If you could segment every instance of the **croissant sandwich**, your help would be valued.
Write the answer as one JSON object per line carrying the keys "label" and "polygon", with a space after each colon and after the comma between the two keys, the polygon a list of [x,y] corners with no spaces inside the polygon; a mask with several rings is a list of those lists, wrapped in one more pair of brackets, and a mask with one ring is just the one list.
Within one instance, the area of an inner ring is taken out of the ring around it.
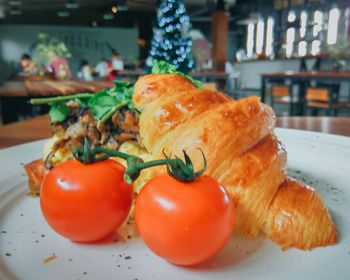
{"label": "croissant sandwich", "polygon": [[[337,243],[337,230],[332,218],[321,197],[313,188],[289,177],[286,170],[287,155],[285,149],[274,133],[275,115],[271,107],[260,102],[259,97],[249,97],[235,101],[226,95],[211,90],[199,89],[186,77],[175,74],[149,74],[138,79],[135,85],[132,100],[137,110],[141,113],[135,122],[134,117],[125,117],[129,112],[124,112],[123,122],[114,125],[125,125],[128,118],[132,129],[122,129],[123,133],[132,133],[127,137],[114,136],[123,139],[114,148],[130,152],[137,150],[138,156],[142,152],[144,160],[163,158],[163,149],[168,153],[180,155],[184,149],[193,160],[195,168],[200,168],[202,163],[201,149],[206,156],[208,164],[206,174],[213,177],[225,187],[236,205],[236,232],[249,237],[264,235],[280,245],[282,249],[293,247],[305,250]],[[135,183],[135,188],[138,192],[148,179],[165,171],[163,166],[143,171]],[[37,189],[43,170],[32,165],[25,166],[31,182],[35,181]],[[62,154],[62,150],[67,148],[62,142],[67,143],[75,137],[67,137],[67,132],[70,128],[66,127],[60,138],[52,146]],[[110,142],[101,140],[103,132],[99,131],[99,144],[109,146]],[[65,160],[68,156],[62,156],[60,160]],[[82,122],[80,116],[75,122]],[[38,160],[37,165],[44,163]]]}

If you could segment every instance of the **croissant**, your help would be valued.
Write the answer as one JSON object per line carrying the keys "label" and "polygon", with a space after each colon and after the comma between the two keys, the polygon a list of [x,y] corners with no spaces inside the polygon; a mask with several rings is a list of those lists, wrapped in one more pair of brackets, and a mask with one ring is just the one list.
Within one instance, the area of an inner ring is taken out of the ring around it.
{"label": "croissant", "polygon": [[[289,177],[286,171],[287,155],[285,149],[274,133],[275,115],[271,107],[260,102],[259,97],[249,97],[235,101],[221,93],[197,88],[186,78],[172,74],[152,74],[141,77],[135,84],[133,102],[141,112],[139,123],[141,142],[154,159],[161,158],[163,149],[168,153],[179,154],[185,149],[193,160],[195,168],[200,168],[202,163],[201,149],[206,156],[208,164],[206,174],[213,177],[225,187],[236,205],[236,231],[241,234],[253,237],[260,235],[265,235],[284,249],[292,247],[306,250],[319,246],[331,245],[337,242],[337,230],[330,214],[319,194],[312,188]],[[140,176],[139,181],[144,183],[145,179],[165,171],[164,167],[149,169]],[[135,185],[141,188],[141,183]]]}

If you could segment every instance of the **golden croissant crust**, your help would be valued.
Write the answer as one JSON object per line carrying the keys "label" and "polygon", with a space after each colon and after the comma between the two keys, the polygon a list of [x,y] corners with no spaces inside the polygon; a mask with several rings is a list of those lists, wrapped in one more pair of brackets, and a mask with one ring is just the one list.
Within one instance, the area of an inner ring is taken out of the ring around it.
{"label": "golden croissant crust", "polygon": [[[133,101],[138,109],[142,112],[140,118],[140,138],[142,143],[154,159],[161,158],[163,149],[167,152],[179,155],[184,149],[190,155],[196,168],[200,168],[202,163],[201,149],[207,157],[208,167],[206,174],[218,180],[228,191],[236,206],[236,232],[253,237],[260,234],[264,234],[285,249],[292,247],[307,249],[337,243],[337,231],[331,217],[320,196],[310,187],[288,177],[286,171],[286,151],[273,132],[275,124],[275,115],[271,107],[260,102],[259,97],[250,97],[234,101],[225,95],[212,91],[195,88],[186,78],[172,74],[151,74],[140,78],[135,85]],[[141,176],[153,176],[164,171],[164,166],[146,171]]]}

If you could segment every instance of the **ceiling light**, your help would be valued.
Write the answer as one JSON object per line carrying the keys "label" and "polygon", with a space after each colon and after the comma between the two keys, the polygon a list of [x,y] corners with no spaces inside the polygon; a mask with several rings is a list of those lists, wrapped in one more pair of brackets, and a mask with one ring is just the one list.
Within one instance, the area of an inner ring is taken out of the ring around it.
{"label": "ceiling light", "polygon": [[114,18],[114,14],[113,14],[109,12],[104,14],[103,14],[102,18],[105,20],[113,20]]}
{"label": "ceiling light", "polygon": [[19,6],[23,3],[21,1],[17,0],[12,0],[8,1],[8,4],[11,6]]}
{"label": "ceiling light", "polygon": [[121,12],[124,11],[128,11],[128,7],[125,5],[119,5],[115,8],[117,8],[117,11]]}
{"label": "ceiling light", "polygon": [[57,16],[60,17],[67,17],[71,14],[67,11],[59,11],[58,13],[57,11]]}
{"label": "ceiling light", "polygon": [[16,8],[12,8],[9,12],[9,14],[15,16],[23,14],[22,13],[22,11],[20,9]]}
{"label": "ceiling light", "polygon": [[93,27],[97,27],[98,25],[97,21],[95,20],[94,19],[91,23],[92,28]]}
{"label": "ceiling light", "polygon": [[68,0],[65,6],[66,8],[71,9],[75,9],[79,8],[79,4],[74,0]]}
{"label": "ceiling light", "polygon": [[116,6],[112,6],[111,9],[112,13],[116,14],[118,12],[118,8]]}

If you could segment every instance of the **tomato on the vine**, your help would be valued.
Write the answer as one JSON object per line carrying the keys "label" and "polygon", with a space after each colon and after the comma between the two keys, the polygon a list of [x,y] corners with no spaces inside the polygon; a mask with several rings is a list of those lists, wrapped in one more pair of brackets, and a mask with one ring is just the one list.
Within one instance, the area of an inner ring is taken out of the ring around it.
{"label": "tomato on the vine", "polygon": [[74,241],[83,242],[90,242],[97,241],[106,237],[116,231],[126,218],[129,212],[131,206],[133,195],[133,187],[124,181],[123,176],[125,170],[123,166],[113,160],[109,159],[104,161],[88,164],[84,164],[76,160],[70,160],[60,164],[53,168],[46,176],[43,182],[40,195],[40,203],[42,212],[47,222],[56,232],[65,237]]}
{"label": "tomato on the vine", "polygon": [[213,179],[205,175],[201,175],[192,182],[183,182],[175,179],[166,174],[152,178],[142,189],[136,199],[135,210],[135,218],[137,227],[141,237],[149,248],[155,253],[172,263],[180,265],[194,265],[202,262],[216,255],[224,246],[229,239],[233,230],[234,220],[234,207],[233,203],[225,189]]}

